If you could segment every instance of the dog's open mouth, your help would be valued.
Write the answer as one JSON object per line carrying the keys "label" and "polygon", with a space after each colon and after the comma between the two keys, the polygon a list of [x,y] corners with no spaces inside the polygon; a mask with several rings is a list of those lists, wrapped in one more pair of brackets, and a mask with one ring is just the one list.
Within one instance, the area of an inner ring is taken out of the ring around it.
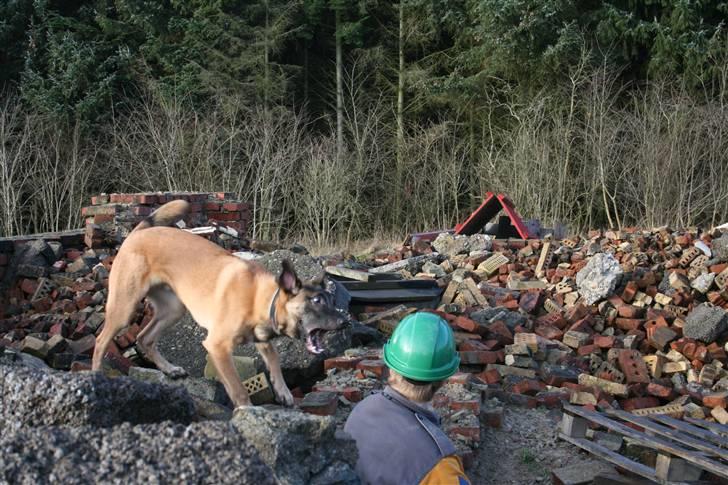
{"label": "dog's open mouth", "polygon": [[309,332],[306,339],[306,346],[308,351],[314,354],[320,354],[325,350],[323,346],[322,340],[325,330],[321,329],[314,329]]}

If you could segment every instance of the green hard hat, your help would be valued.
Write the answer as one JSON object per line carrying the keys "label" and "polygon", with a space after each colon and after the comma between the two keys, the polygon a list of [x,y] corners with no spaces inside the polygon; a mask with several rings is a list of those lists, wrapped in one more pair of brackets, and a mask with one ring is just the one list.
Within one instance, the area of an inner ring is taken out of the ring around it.
{"label": "green hard hat", "polygon": [[444,319],[433,313],[419,312],[406,316],[395,329],[390,339],[384,346],[383,358],[387,366],[405,377],[415,380],[428,382],[443,380],[451,376],[458,370],[460,359],[455,346],[454,337],[451,329]]}

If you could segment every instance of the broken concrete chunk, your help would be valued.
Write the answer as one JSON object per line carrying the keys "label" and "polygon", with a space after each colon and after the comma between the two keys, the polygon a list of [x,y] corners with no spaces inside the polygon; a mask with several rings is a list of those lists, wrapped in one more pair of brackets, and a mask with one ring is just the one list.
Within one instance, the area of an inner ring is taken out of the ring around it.
{"label": "broken concrete chunk", "polygon": [[583,269],[578,272],[576,278],[576,282],[579,289],[579,293],[584,299],[586,304],[593,304],[613,293],[618,283],[623,272],[618,262],[613,255],[606,253],[600,253],[594,255]]}
{"label": "broken concrete chunk", "polygon": [[683,330],[683,336],[707,343],[715,341],[728,327],[728,313],[721,308],[712,306],[707,304],[701,304],[694,308],[687,316]]}

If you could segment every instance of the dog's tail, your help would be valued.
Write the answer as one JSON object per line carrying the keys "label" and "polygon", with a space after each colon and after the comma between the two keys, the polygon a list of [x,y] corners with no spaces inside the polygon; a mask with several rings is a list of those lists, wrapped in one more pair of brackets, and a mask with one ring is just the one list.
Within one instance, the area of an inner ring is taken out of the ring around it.
{"label": "dog's tail", "polygon": [[141,230],[155,226],[169,226],[173,225],[182,219],[187,213],[189,209],[189,202],[182,200],[174,200],[163,205],[156,210],[137,225],[132,232]]}

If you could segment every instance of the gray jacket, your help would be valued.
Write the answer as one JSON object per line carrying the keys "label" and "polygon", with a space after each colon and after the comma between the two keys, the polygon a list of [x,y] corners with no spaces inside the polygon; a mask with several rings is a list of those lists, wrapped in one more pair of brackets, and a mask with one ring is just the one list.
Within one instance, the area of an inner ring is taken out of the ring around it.
{"label": "gray jacket", "polygon": [[393,484],[418,484],[442,458],[455,454],[455,447],[449,439],[439,427],[439,417],[430,410],[407,399],[390,387],[386,387],[382,392],[371,395],[355,406],[346,423],[344,428],[356,441],[359,454],[356,470],[363,483],[380,485]]}

